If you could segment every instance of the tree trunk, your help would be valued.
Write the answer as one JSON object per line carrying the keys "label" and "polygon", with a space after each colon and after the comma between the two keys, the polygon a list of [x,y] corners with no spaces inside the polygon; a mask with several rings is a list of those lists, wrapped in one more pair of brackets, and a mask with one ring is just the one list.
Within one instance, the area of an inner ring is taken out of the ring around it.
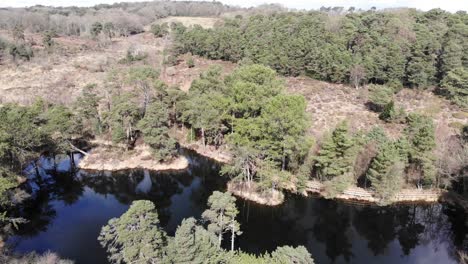
{"label": "tree trunk", "polygon": [[[85,156],[89,155],[89,154],[75,146],[69,141],[68,142],[68,143],[72,149],[78,152],[79,152]],[[55,163],[55,154],[54,156],[54,165]]]}
{"label": "tree trunk", "polygon": [[235,235],[235,231],[234,218],[231,223],[231,232],[232,230],[231,239],[231,251],[234,251],[234,245]]}
{"label": "tree trunk", "polygon": [[73,152],[70,152],[69,154],[70,160],[70,164],[73,171],[75,167],[75,166],[73,154]]}
{"label": "tree trunk", "polygon": [[223,224],[223,213],[224,213],[223,211],[220,215],[221,220],[220,223],[221,223],[220,226],[220,230],[221,228],[218,239],[219,240],[218,243],[218,248],[221,248],[222,237],[223,229],[222,222]]}
{"label": "tree trunk", "polygon": [[201,129],[202,135],[202,140],[204,149],[206,149],[206,145],[205,136],[204,128]]}

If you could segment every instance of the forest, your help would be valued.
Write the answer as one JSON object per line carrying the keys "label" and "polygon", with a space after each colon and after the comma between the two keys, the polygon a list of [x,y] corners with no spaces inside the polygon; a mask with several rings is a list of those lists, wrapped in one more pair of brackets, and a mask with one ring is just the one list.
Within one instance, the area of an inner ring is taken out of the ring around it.
{"label": "forest", "polygon": [[[155,65],[148,62],[148,54],[127,53],[118,63],[119,67],[102,69],[103,82],[80,85],[71,103],[52,102],[35,95],[31,104],[0,101],[0,218],[3,238],[27,221],[17,213],[23,202],[30,199],[24,169],[42,156],[69,155],[74,162],[73,152],[88,156],[95,140],[108,141],[124,155],[142,145],[150,147],[152,160],[168,164],[180,155],[183,143],[196,144],[200,153],[213,149],[227,151],[232,159],[222,165],[221,176],[229,180],[233,190],[240,189],[259,194],[267,201],[277,194],[290,193],[307,195],[311,184],[318,183],[323,187],[321,195],[328,199],[336,198],[350,188],[357,187],[373,193],[380,206],[392,204],[401,190],[428,190],[452,194],[465,204],[468,196],[468,123],[456,124],[453,135],[442,141],[437,131],[439,123],[427,112],[406,110],[398,101],[398,94],[405,90],[431,94],[445,101],[453,112],[466,113],[468,106],[468,14],[464,11],[451,13],[438,9],[423,12],[412,9],[368,10],[323,9],[319,11],[287,11],[275,5],[246,9],[208,2],[157,1],[132,4],[99,5],[92,8],[54,8],[39,6],[21,9],[0,9],[0,31],[9,37],[0,36],[0,65],[26,65],[37,56],[63,56],[55,40],[64,37],[81,38],[98,43],[96,49],[105,49],[113,40],[150,32],[151,41],[170,41],[169,48],[162,47],[162,60]],[[156,205],[149,201],[135,201],[121,217],[111,219],[102,229],[98,238],[111,263],[314,263],[311,254],[303,247],[280,246],[274,251],[256,256],[234,249],[235,237],[243,233],[237,219],[236,197],[228,192],[215,191],[208,200],[208,208],[199,219],[185,218],[172,237],[160,227]],[[320,136],[313,135],[309,98],[289,89],[289,79],[299,77],[313,79],[366,92],[364,107],[379,118],[373,126],[357,129],[345,118]],[[232,62],[233,70],[227,71],[216,63],[204,68],[190,84],[187,91],[166,82],[168,67],[198,68],[202,60]],[[219,17],[213,27],[187,26],[180,22],[157,23],[161,19],[174,16]],[[24,262],[48,258],[57,259],[57,263],[69,263],[53,255],[11,256],[5,253],[0,260]],[[228,236],[230,240],[230,251],[220,246]],[[27,37],[38,33],[42,43]]]}
{"label": "forest", "polygon": [[436,86],[440,88],[440,92],[461,106],[466,108],[466,84],[453,85],[456,80],[466,80],[468,60],[466,41],[468,29],[466,11],[452,14],[439,9],[423,12],[407,9],[387,12],[350,12],[343,16],[334,16],[321,12],[293,13],[279,13],[271,15],[256,15],[245,18],[241,16],[226,20],[223,25],[212,29],[196,27],[177,33],[175,51],[182,54],[189,52],[212,59],[219,59],[243,63],[259,63],[270,67],[282,75],[293,76],[304,74],[313,78],[330,82],[347,83],[356,87],[369,83],[389,86],[396,90],[406,87],[417,89],[426,89]]}

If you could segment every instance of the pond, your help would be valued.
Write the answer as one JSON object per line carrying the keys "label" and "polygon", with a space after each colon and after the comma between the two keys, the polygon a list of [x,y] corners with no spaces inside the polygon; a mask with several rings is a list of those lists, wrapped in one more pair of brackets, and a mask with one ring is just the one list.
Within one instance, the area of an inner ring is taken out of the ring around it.
{"label": "pond", "polygon": [[[133,200],[149,199],[156,204],[162,226],[172,236],[183,218],[192,217],[199,218],[206,207],[206,201],[214,190],[224,190],[226,181],[219,174],[220,164],[190,152],[185,152],[191,163],[187,171],[156,173],[140,170],[111,173],[75,171],[70,169],[70,160],[65,158],[56,162],[48,158],[41,158],[37,163],[37,171],[32,165],[27,169],[32,197],[21,211],[28,220],[8,241],[18,253],[34,251],[41,253],[49,250],[56,252],[62,257],[74,260],[77,264],[107,263],[105,251],[99,244],[97,239],[100,229],[109,219],[119,216],[126,211]],[[236,241],[236,246],[245,252],[262,253],[283,245],[305,245],[318,264],[331,263],[457,263],[455,253],[466,245],[468,230],[465,213],[445,204],[421,205],[403,205],[384,207],[354,205],[337,201],[288,194],[285,203],[276,207],[269,207],[238,199],[239,219],[243,233]],[[80,158],[76,154],[75,158],[78,163]]]}

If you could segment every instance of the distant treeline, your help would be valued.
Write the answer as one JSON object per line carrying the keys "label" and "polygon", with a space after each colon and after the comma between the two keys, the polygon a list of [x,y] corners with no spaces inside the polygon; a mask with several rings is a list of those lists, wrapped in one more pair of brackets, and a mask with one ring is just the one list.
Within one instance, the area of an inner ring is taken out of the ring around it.
{"label": "distant treeline", "polygon": [[342,83],[349,83],[358,86],[364,83],[385,84],[395,87],[407,86],[424,88],[439,85],[449,72],[457,68],[466,68],[468,64],[468,15],[461,11],[454,14],[437,9],[426,12],[421,12],[411,9],[395,9],[397,10],[356,12],[349,10],[345,12],[279,12],[268,15],[255,15],[247,17],[237,16],[233,19],[227,19],[223,25],[210,29],[204,29],[198,26],[177,32],[175,52],[180,53],[190,53],[213,59],[220,59],[235,62],[252,62],[267,65],[283,75],[294,76],[302,74],[321,80]]}
{"label": "distant treeline", "polygon": [[221,13],[239,10],[241,8],[230,7],[219,2],[165,1],[156,1],[152,2],[128,3],[118,3],[111,5],[102,4],[92,7],[55,7],[37,6],[26,8],[20,8],[0,9],[0,29],[11,30],[19,26],[30,32],[39,33],[46,31],[53,31],[58,34],[79,36],[84,35],[90,35],[93,23],[98,22],[107,22],[113,24],[120,35],[127,35],[143,31],[143,26],[150,24],[157,19],[169,16],[219,16]]}

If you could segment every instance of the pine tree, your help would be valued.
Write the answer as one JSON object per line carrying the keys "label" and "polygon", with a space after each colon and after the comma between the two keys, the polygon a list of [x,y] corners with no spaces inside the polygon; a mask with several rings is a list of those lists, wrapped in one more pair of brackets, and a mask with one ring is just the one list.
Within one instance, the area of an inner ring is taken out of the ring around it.
{"label": "pine tree", "polygon": [[288,246],[282,246],[284,247],[279,247],[271,253],[271,263],[278,264],[314,264],[314,260],[312,258],[310,254],[304,246],[299,246],[295,248]]}
{"label": "pine tree", "polygon": [[372,105],[373,110],[380,112],[384,109],[385,106],[391,102],[392,102],[394,92],[392,88],[386,86],[378,85],[369,85],[369,100]]}
{"label": "pine tree", "polygon": [[441,87],[445,89],[448,98],[458,105],[462,107],[468,107],[468,69],[461,67],[460,68],[456,68],[450,71],[447,75],[442,81]]}
{"label": "pine tree", "polygon": [[169,243],[167,249],[167,259],[169,263],[178,264],[204,263],[209,264],[217,264],[223,256],[224,252],[218,248],[216,236],[206,230],[201,226],[199,226],[194,218],[189,218],[183,220],[180,226],[177,228],[175,236]]}
{"label": "pine tree", "polygon": [[234,249],[234,241],[235,235],[240,235],[240,225],[235,219],[238,213],[238,210],[235,203],[236,198],[229,193],[223,193],[216,191],[208,198],[208,209],[203,212],[202,217],[205,221],[209,222],[208,231],[209,231],[218,236],[218,247],[221,247],[222,237],[223,239],[223,234],[229,231],[231,232],[231,251],[235,250]]}
{"label": "pine tree", "polygon": [[403,174],[404,164],[399,150],[393,142],[386,142],[380,146],[376,157],[372,161],[366,176],[371,182],[372,187],[384,202],[389,201],[396,192],[400,190],[403,182]]}
{"label": "pine tree", "polygon": [[140,110],[138,106],[135,102],[135,98],[134,94],[130,93],[124,93],[117,95],[112,98],[112,104],[113,106],[110,112],[110,126],[112,134],[112,140],[118,143],[123,142],[127,144],[127,148],[131,146],[136,139],[136,133],[137,123],[141,117]]}
{"label": "pine tree", "polygon": [[421,171],[421,176],[417,182],[418,186],[425,185],[430,185],[435,182],[436,174],[434,163],[434,158],[433,151],[435,147],[435,136],[434,132],[435,130],[433,120],[429,117],[424,116],[417,114],[410,114],[408,117],[408,125],[405,130],[405,133],[410,146],[409,151],[409,162]]}
{"label": "pine tree", "polygon": [[319,177],[322,181],[331,179],[337,176],[344,175],[348,173],[352,170],[354,155],[353,149],[354,145],[353,139],[348,134],[347,124],[342,121],[335,129],[330,136],[327,136],[321,145],[321,148],[315,160],[316,161],[314,165],[317,171]]}
{"label": "pine tree", "polygon": [[167,245],[167,240],[166,233],[161,229],[155,206],[151,201],[134,201],[126,213],[118,218],[114,218],[109,221],[107,225],[102,228],[98,239],[100,243],[107,251],[109,255],[108,260],[114,263],[159,263],[163,261],[165,248]]}
{"label": "pine tree", "polygon": [[157,160],[162,161],[169,159],[175,155],[176,149],[176,141],[169,136],[169,114],[167,105],[159,101],[153,101],[148,107],[145,117],[138,122],[138,127],[143,134],[144,142],[149,145],[152,149],[154,156]]}

